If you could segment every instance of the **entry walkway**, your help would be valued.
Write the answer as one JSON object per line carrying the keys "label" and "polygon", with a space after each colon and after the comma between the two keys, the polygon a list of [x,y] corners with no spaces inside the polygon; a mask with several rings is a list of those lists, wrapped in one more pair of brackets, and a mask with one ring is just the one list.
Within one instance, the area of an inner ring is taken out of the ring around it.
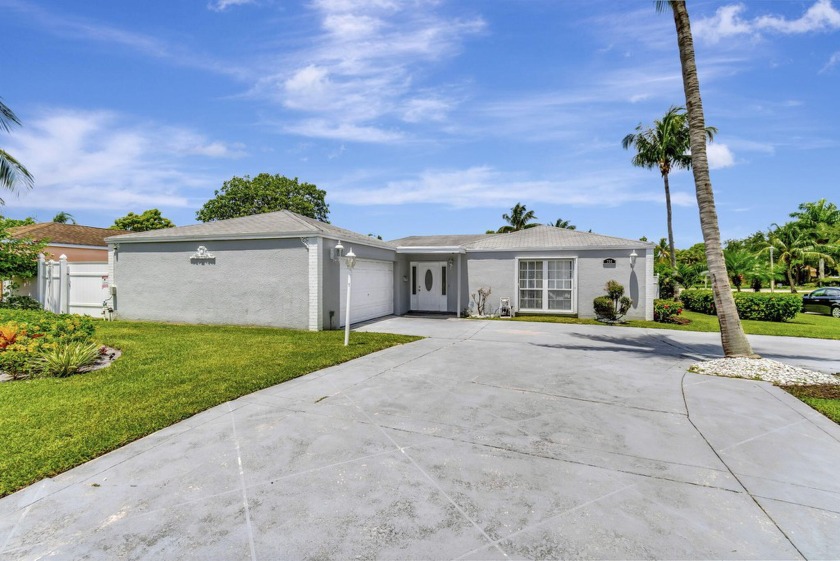
{"label": "entry walkway", "polygon": [[[437,559],[672,558],[775,559],[840,557],[840,428],[769,383],[691,375],[685,369],[700,357],[720,356],[718,335],[589,326],[447,319],[391,318],[360,329],[427,335],[427,339],[364,357],[224,404],[0,501],[0,559]],[[840,342],[753,337],[756,349],[769,357],[830,372],[840,371]]]}

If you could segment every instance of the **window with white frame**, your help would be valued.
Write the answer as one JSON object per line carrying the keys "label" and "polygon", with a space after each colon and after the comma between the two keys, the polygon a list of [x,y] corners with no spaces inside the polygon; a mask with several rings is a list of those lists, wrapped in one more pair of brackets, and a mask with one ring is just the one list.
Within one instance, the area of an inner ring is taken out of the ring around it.
{"label": "window with white frame", "polygon": [[519,260],[519,310],[554,311],[573,311],[574,259],[541,259],[539,260]]}

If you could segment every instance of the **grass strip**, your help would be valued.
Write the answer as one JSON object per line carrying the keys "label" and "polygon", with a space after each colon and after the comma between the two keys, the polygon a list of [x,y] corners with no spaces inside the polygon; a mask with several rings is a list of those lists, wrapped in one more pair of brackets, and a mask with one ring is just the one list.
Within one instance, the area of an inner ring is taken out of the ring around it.
{"label": "grass strip", "polygon": [[[827,316],[799,313],[793,320],[784,322],[772,322],[752,320],[741,320],[745,333],[757,335],[784,336],[840,340],[840,320]],[[706,332],[719,332],[718,317],[684,310],[680,316],[691,321],[685,325],[638,320],[632,320],[615,325],[619,327],[637,327],[685,331]],[[608,325],[593,319],[574,318],[558,316],[523,315],[514,317],[513,321],[531,321],[593,325]]]}
{"label": "grass strip", "polygon": [[151,433],[219,404],[314,371],[396,345],[414,341],[417,337],[372,333],[352,333],[349,346],[343,347],[343,331],[309,332],[256,327],[183,325],[136,322],[97,322],[96,342],[123,350],[123,356],[108,368],[63,379],[48,378],[2,383],[0,389],[0,495],[4,496],[43,478],[55,475]]}

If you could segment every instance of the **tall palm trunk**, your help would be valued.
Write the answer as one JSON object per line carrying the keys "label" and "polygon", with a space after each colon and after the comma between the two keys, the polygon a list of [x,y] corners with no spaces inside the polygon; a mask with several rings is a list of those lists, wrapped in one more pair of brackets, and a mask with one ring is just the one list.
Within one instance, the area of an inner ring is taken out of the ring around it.
{"label": "tall palm trunk", "polygon": [[670,261],[672,269],[676,269],[676,261],[674,240],[672,222],[672,212],[670,191],[669,182],[669,177],[667,173],[663,173],[664,187],[666,200],[667,220],[668,237]]}
{"label": "tall palm trunk", "polygon": [[672,0],[669,3],[672,9],[677,33],[689,124],[692,164],[702,232],[704,238],[707,261],[721,333],[722,347],[726,357],[755,356],[741,326],[730,285],[721,246],[720,235],[707,158],[705,124],[695,59],[695,55],[688,14],[684,1]]}

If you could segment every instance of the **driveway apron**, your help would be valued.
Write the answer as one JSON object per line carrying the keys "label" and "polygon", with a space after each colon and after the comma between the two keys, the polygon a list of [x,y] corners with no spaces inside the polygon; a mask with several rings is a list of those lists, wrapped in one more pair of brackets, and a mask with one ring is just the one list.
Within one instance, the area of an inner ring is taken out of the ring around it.
{"label": "driveway apron", "polygon": [[[518,322],[390,317],[357,329],[423,335],[428,338],[335,366],[218,406],[67,472],[0,500],[0,558],[5,560],[66,559],[586,559],[816,559],[840,557],[840,428],[770,383],[687,374],[690,363],[721,355],[718,334]],[[755,351],[780,361],[828,372],[840,372],[840,342],[751,336]]]}

